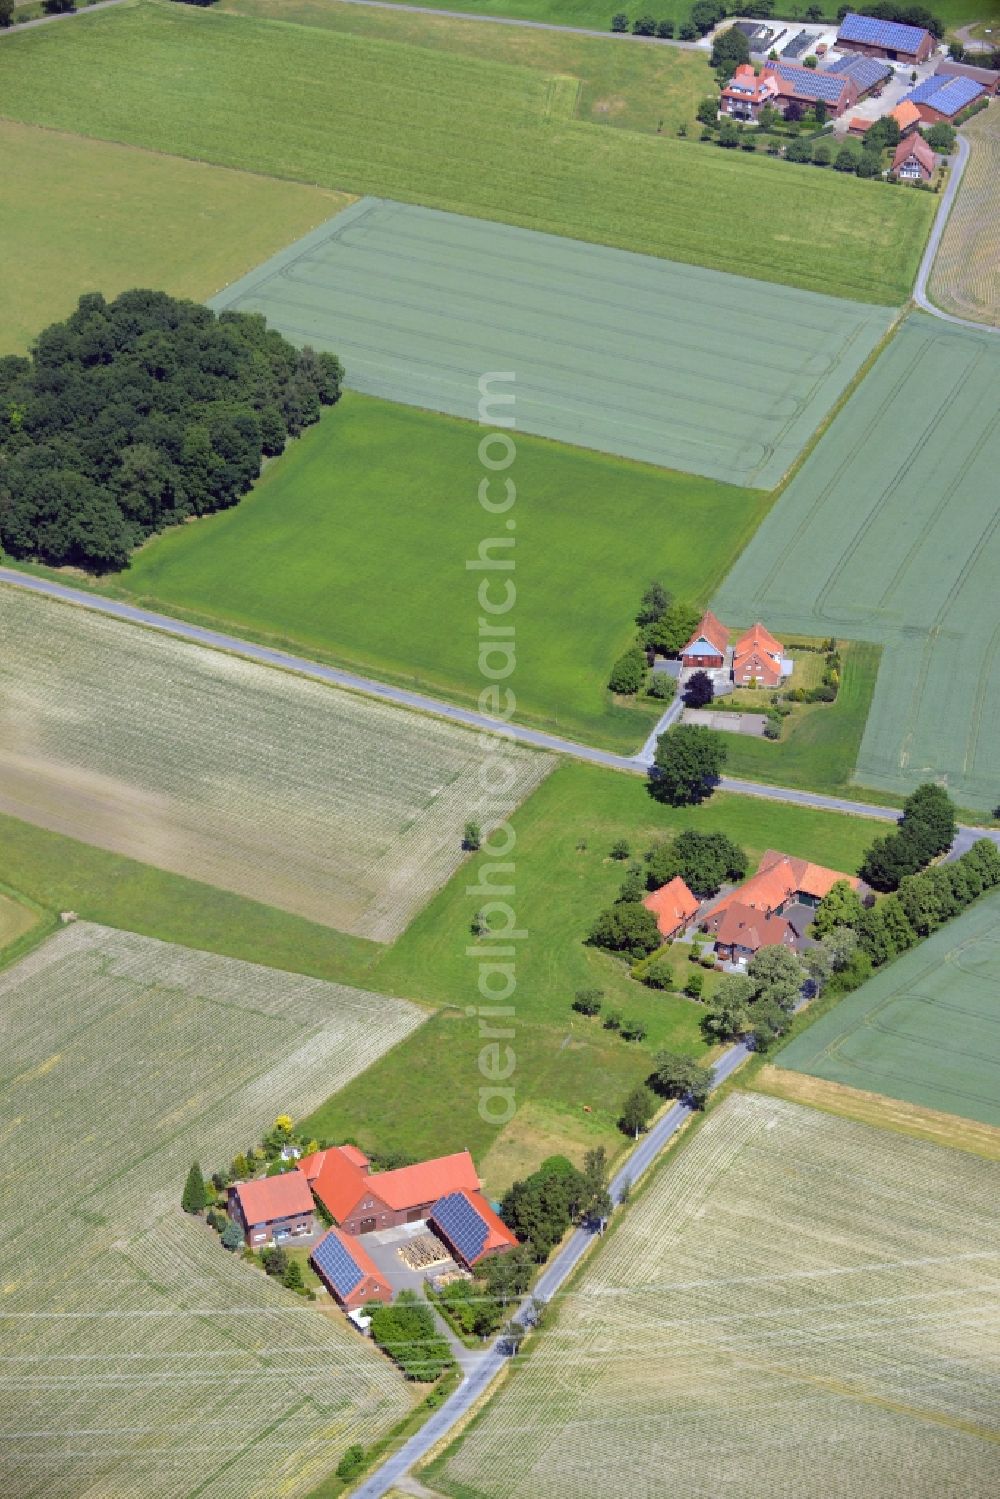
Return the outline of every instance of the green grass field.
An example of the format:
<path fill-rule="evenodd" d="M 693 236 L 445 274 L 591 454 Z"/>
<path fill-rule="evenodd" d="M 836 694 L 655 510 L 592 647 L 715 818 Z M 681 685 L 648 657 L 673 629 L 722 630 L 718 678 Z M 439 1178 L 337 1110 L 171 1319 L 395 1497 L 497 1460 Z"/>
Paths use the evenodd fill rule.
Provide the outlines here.
<path fill-rule="evenodd" d="M 870 302 L 901 303 L 909 292 L 934 205 L 929 194 L 888 193 L 883 185 L 838 177 L 760 157 L 740 159 L 693 143 L 601 128 L 574 118 L 577 79 L 409 46 L 146 1 L 8 37 L 0 55 L 0 95 L 7 116 L 203 160 L 494 219 Z M 733 234 L 739 221 L 753 222 L 753 233 Z"/>
<path fill-rule="evenodd" d="M 1000 964 L 1000 896 L 985 898 L 849 996 L 776 1055 L 777 1066 L 996 1126 L 1000 1125 L 1000 1023 L 996 1001 Z"/>
<path fill-rule="evenodd" d="M 559 26 L 592 28 L 602 32 L 609 32 L 611 15 L 618 9 L 632 18 L 652 13 L 658 19 L 673 19 L 677 25 L 689 18 L 691 7 L 690 0 L 660 0 L 652 7 L 644 0 L 625 0 L 610 9 L 606 0 L 410 0 L 415 5 L 478 15 L 508 17 L 551 23 Z M 323 0 L 223 0 L 223 8 L 247 14 L 265 14 L 289 20 L 308 20 L 313 24 L 354 29 L 340 15 L 347 7 L 333 3 L 327 7 Z M 995 0 L 939 0 L 933 11 L 950 27 L 979 19 Z M 672 48 L 629 43 L 619 49 L 639 52 L 672 53 Z M 806 7 L 779 3 L 775 15 L 802 15 Z M 835 7 L 827 5 L 829 19 L 835 18 Z M 332 20 L 325 19 L 324 12 L 327 8 L 334 13 Z M 430 22 L 434 17 L 416 17 L 418 21 Z M 994 21 L 994 29 L 1000 29 L 1000 21 Z"/>
<path fill-rule="evenodd" d="M 844 642 L 842 680 L 836 703 L 807 705 L 786 721 L 781 741 L 773 742 L 742 735 L 727 736 L 727 774 L 778 785 L 800 787 L 835 794 L 853 791 L 852 781 L 876 683 L 881 649 L 866 642 Z M 798 684 L 795 675 L 789 685 Z"/>
<path fill-rule="evenodd" d="M 556 769 L 511 820 L 516 833 L 513 907 L 528 936 L 518 947 L 513 1048 L 518 1056 L 514 1082 L 518 1104 L 545 1105 L 551 1112 L 550 1143 L 558 1134 L 561 1115 L 571 1139 L 586 1106 L 591 1120 L 612 1134 L 617 1111 L 629 1088 L 649 1072 L 652 1052 L 663 1046 L 695 1054 L 703 1053 L 699 1005 L 678 996 L 652 990 L 630 979 L 623 963 L 582 943 L 596 914 L 616 895 L 624 867 L 608 857 L 614 840 L 626 836 L 638 858 L 655 842 L 688 826 L 728 832 L 756 860 L 771 847 L 853 872 L 872 835 L 872 824 L 859 819 L 748 798 L 720 795 L 689 812 L 665 808 L 650 800 L 643 780 L 568 762 Z M 456 1150 L 465 1142 L 479 1154 L 496 1141 L 497 1133 L 478 1112 L 478 1022 L 464 1011 L 477 1002 L 476 965 L 467 954 L 471 921 L 484 899 L 469 890 L 486 858 L 481 855 L 457 874 L 392 946 L 353 979 L 367 988 L 455 1008 L 434 1020 L 318 1111 L 311 1121 L 316 1132 L 333 1136 L 354 1128 L 364 1146 L 401 1148 L 417 1153 L 435 1140 Z M 604 1006 L 644 1020 L 650 1030 L 646 1042 L 626 1043 L 570 1009 L 574 993 L 583 986 L 605 990 Z"/>
<path fill-rule="evenodd" d="M 136 284 L 202 300 L 245 272 L 290 239 L 325 220 L 348 201 L 347 197 L 323 190 L 0 120 L 0 152 L 5 166 L 0 178 L 0 214 L 6 266 L 0 282 L 0 355 L 24 351 L 42 328 L 72 311 L 80 294 L 100 288 L 109 298 Z"/>
<path fill-rule="evenodd" d="M 474 704 L 484 683 L 477 666 L 478 576 L 464 567 L 503 519 L 486 515 L 478 503 L 480 429 L 467 423 L 349 393 L 268 470 L 256 488 L 237 508 L 168 532 L 142 548 L 114 586 L 159 607 L 213 620 L 239 632 L 289 642 L 308 655 L 336 659 L 364 671 Z M 610 664 L 634 633 L 633 616 L 648 578 L 660 574 L 678 596 L 703 602 L 763 518 L 770 496 L 518 436 L 513 475 L 518 486 L 515 562 L 517 667 L 509 682 L 518 699 L 518 716 L 631 753 L 642 742 L 658 710 L 616 707 L 606 685 Z"/>
<path fill-rule="evenodd" d="M 714 81 L 706 56 L 675 47 L 607 44 L 603 37 L 598 38 L 519 26 L 485 25 L 453 15 L 441 16 L 342 3 L 337 0 L 222 0 L 217 9 L 248 17 L 311 25 L 359 37 L 399 42 L 419 47 L 541 70 L 550 75 L 572 76 L 580 81 L 575 117 L 620 128 L 674 136 L 681 125 L 693 131 L 697 106 Z M 671 3 L 687 9 L 687 0 L 663 0 L 662 15 L 667 17 Z M 544 7 L 544 0 L 519 0 L 524 8 Z M 567 11 L 592 0 L 568 0 Z M 599 23 L 603 31 L 610 21 L 602 10 Z M 518 11 L 498 8 L 496 14 L 517 15 Z M 566 25 L 591 24 L 569 20 Z"/>
<path fill-rule="evenodd" d="M 909 319 L 791 482 L 717 594 L 713 606 L 723 618 L 764 618 L 773 630 L 880 642 L 883 648 L 873 703 L 859 753 L 856 780 L 876 790 L 904 792 L 928 778 L 943 779 L 962 805 L 985 811 L 997 804 L 1000 730 L 1000 613 L 994 581 L 1000 569 L 1000 530 L 994 498 L 1000 450 L 995 397 L 1000 377 L 1000 345 L 995 338 L 947 327 L 917 313 Z"/>
<path fill-rule="evenodd" d="M 432 1492 L 460 1499 L 610 1499 L 667 1494 L 753 1499 L 782 1495 L 803 1499 L 951 1495 L 991 1499 L 1000 1482 L 997 1360 L 1000 1328 L 995 1295 L 1000 1165 L 767 1097 L 735 1093 L 674 1149 L 547 1309 L 544 1325 L 459 1434 L 422 1475 Z"/>
<path fill-rule="evenodd" d="M 494 408 L 523 431 L 737 484 L 774 488 L 885 335 L 893 316 L 888 310 L 784 287 L 752 283 L 711 271 L 393 202 L 364 198 L 211 299 L 214 309 L 256 312 L 293 341 L 334 350 L 342 357 L 353 389 L 483 422 L 480 380 L 487 371 L 509 371 L 513 377 L 490 388 L 508 391 L 514 405 Z"/>

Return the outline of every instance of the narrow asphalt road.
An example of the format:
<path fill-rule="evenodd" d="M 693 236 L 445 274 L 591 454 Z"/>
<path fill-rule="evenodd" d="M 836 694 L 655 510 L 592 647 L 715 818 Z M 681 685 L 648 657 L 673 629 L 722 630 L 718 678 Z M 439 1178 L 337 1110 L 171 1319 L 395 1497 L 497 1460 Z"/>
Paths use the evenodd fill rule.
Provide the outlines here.
<path fill-rule="evenodd" d="M 436 716 L 475 730 L 503 735 L 518 743 L 631 774 L 647 774 L 657 734 L 676 707 L 672 704 L 638 755 L 626 756 L 585 745 L 517 723 L 507 724 L 471 710 L 432 697 L 184 621 L 136 605 L 0 566 L 0 583 L 75 606 L 84 607 L 110 617 L 161 631 L 174 637 L 354 691 L 400 707 Z M 885 821 L 898 821 L 898 809 L 846 798 L 722 776 L 720 790 L 795 805 Z M 1000 833 L 988 833 L 996 841 L 1000 841 Z"/>
<path fill-rule="evenodd" d="M 25 30 L 59 21 L 66 21 L 78 16 L 120 4 L 124 0 L 94 0 L 91 4 L 72 11 L 62 12 L 50 15 L 44 15 L 31 20 L 13 24 L 9 28 L 0 29 L 0 38 L 7 36 L 13 36 Z"/>
<path fill-rule="evenodd" d="M 395 11 L 419 15 L 428 15 L 458 20 L 565 33 L 593 37 L 619 42 L 670 46 L 685 50 L 703 51 L 708 56 L 708 48 L 701 42 L 688 42 L 672 39 L 635 36 L 631 33 L 615 33 L 610 31 L 610 17 L 613 12 L 609 9 L 609 29 L 585 28 L 520 18 L 459 11 L 450 9 L 403 3 L 399 0 L 342 0 L 343 3 L 381 10 Z"/>
<path fill-rule="evenodd" d="M 465 1380 L 443 1406 L 408 1440 L 355 1490 L 355 1499 L 382 1499 L 416 1463 L 421 1462 L 474 1406 L 503 1369 L 509 1357 L 494 1344 L 485 1349 L 474 1366 L 468 1366 Z M 639 1181 L 693 1111 L 687 1104 L 675 1102 L 637 1143 L 611 1181 L 611 1194 L 616 1203 L 620 1200 L 623 1188 Z M 532 1296 L 546 1303 L 560 1290 L 596 1237 L 594 1231 L 578 1227 L 550 1261 L 536 1283 Z M 751 1054 L 742 1042 L 729 1048 L 714 1064 L 714 1088 L 726 1080 Z M 531 1300 L 527 1297 L 518 1314 L 524 1316 Z"/>

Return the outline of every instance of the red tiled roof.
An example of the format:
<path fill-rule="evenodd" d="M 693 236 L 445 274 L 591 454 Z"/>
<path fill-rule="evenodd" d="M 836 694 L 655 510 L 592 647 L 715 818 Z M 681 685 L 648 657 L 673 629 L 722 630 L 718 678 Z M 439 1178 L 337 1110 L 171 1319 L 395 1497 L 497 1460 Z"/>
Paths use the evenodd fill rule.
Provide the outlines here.
<path fill-rule="evenodd" d="M 644 898 L 643 905 L 655 915 L 661 935 L 668 936 L 694 917 L 698 910 L 699 902 L 681 877 L 677 876 Z"/>
<path fill-rule="evenodd" d="M 783 647 L 759 620 L 738 640 L 734 648 L 734 665 L 742 658 L 756 652 L 780 658 L 783 654 Z"/>
<path fill-rule="evenodd" d="M 234 1189 L 248 1228 L 303 1213 L 312 1213 L 314 1206 L 308 1183 L 297 1168 L 289 1172 L 255 1181 L 235 1184 Z"/>
<path fill-rule="evenodd" d="M 404 1210 L 435 1201 L 451 1192 L 462 1191 L 478 1192 L 481 1184 L 468 1150 L 455 1154 L 368 1176 L 366 1180 L 369 1187 L 393 1210 Z"/>
<path fill-rule="evenodd" d="M 933 149 L 922 136 L 918 134 L 900 141 L 894 154 L 892 165 L 892 170 L 897 171 L 909 158 L 915 158 L 928 170 L 932 171 L 935 165 L 936 159 Z"/>
<path fill-rule="evenodd" d="M 301 1161 L 298 1166 L 310 1183 L 316 1195 L 338 1223 L 343 1223 L 366 1195 L 376 1197 L 393 1211 L 403 1211 L 433 1202 L 450 1192 L 479 1189 L 480 1182 L 468 1151 L 388 1171 L 372 1173 L 362 1169 L 358 1162 L 368 1163 L 367 1158 L 354 1146 L 339 1146 L 316 1154 Z"/>
<path fill-rule="evenodd" d="M 775 850 L 768 850 L 763 856 L 757 873 L 736 890 L 715 904 L 706 917 L 710 923 L 731 904 L 739 904 L 763 911 L 772 911 L 796 893 L 801 892 L 821 900 L 838 880 L 845 880 L 855 891 L 861 886 L 859 879 L 808 861 L 791 857 Z"/>
<path fill-rule="evenodd" d="M 713 646 L 719 654 L 725 655 L 728 645 L 728 632 L 714 614 L 710 611 L 706 611 L 692 636 L 681 652 L 682 656 L 699 639 L 703 637 Z"/>
<path fill-rule="evenodd" d="M 911 100 L 904 100 L 889 112 L 889 117 L 897 121 L 901 131 L 918 122 L 921 118 L 919 110 Z"/>
<path fill-rule="evenodd" d="M 339 1146 L 321 1152 L 322 1159 L 319 1170 L 312 1174 L 317 1156 L 309 1157 L 299 1164 L 299 1169 L 307 1176 L 317 1197 L 338 1222 L 344 1221 L 367 1191 L 367 1175 Z"/>
<path fill-rule="evenodd" d="M 788 945 L 795 934 L 791 924 L 783 917 L 769 915 L 738 902 L 733 902 L 724 909 L 715 930 L 716 942 L 722 946 L 741 946 L 755 952 L 762 947 L 772 945 Z"/>
<path fill-rule="evenodd" d="M 338 1147 L 342 1155 L 346 1157 L 349 1161 L 363 1169 L 367 1169 L 370 1163 L 369 1158 L 357 1147 L 351 1144 L 345 1144 Z"/>

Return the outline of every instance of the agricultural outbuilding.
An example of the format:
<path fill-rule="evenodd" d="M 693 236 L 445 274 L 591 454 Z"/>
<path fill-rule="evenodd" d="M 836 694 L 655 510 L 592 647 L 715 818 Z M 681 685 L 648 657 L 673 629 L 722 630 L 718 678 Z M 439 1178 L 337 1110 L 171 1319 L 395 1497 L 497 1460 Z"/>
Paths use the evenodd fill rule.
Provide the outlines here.
<path fill-rule="evenodd" d="M 905 96 L 904 102 L 910 102 L 918 109 L 921 120 L 927 123 L 950 122 L 966 108 L 987 96 L 987 88 L 973 78 L 944 76 L 935 74 L 919 84 Z"/>
<path fill-rule="evenodd" d="M 369 1172 L 370 1161 L 356 1146 L 339 1146 L 315 1153 L 299 1163 L 298 1171 L 345 1234 L 357 1235 L 427 1219 L 434 1204 L 451 1192 L 478 1192 L 481 1184 L 468 1151 L 382 1172 Z"/>
<path fill-rule="evenodd" d="M 891 60 L 914 64 L 925 62 L 932 54 L 935 44 L 933 35 L 924 28 L 883 20 L 872 17 L 849 13 L 842 19 L 835 46 L 840 51 L 851 51 L 874 57 L 885 57 Z"/>
<path fill-rule="evenodd" d="M 433 1207 L 429 1216 L 430 1225 L 444 1242 L 456 1260 L 467 1268 L 471 1268 L 487 1257 L 517 1247 L 517 1239 L 478 1192 L 459 1191 L 443 1196 Z"/>
<path fill-rule="evenodd" d="M 392 1288 L 361 1244 L 333 1226 L 311 1253 L 310 1262 L 322 1281 L 341 1306 L 348 1311 L 354 1311 L 373 1302 L 389 1302 L 392 1298 Z"/>

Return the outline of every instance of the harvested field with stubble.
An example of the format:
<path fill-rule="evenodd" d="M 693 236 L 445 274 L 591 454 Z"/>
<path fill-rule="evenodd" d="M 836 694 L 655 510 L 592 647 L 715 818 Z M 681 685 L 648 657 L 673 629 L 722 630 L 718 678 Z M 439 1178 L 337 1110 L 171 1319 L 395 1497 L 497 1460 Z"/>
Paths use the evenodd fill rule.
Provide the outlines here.
<path fill-rule="evenodd" d="M 745 1499 L 785 1493 L 803 1499 L 962 1495 L 964 1499 L 991 1499 L 1000 1485 L 1000 1207 L 1000 1166 L 778 1100 L 736 1093 L 666 1162 L 571 1286 L 539 1339 L 465 1433 L 430 1469 L 431 1486 L 458 1499 L 599 1499 L 664 1493 Z"/>
<path fill-rule="evenodd" d="M 460 863 L 463 823 L 483 814 L 479 772 L 486 750 L 476 733 L 74 607 L 4 587 L 0 596 L 0 811 L 143 862 L 250 897 L 359 937 L 392 941 Z M 551 758 L 511 747 L 504 756 L 515 777 L 507 797 L 511 810 L 548 773 Z M 490 800 L 489 816 L 498 821 L 503 804 Z"/>
<path fill-rule="evenodd" d="M 401 1001 L 81 923 L 64 929 L 0 977 L 6 1107 L 4 1211 L 0 1235 L 6 1277 L 0 1312 L 0 1430 L 4 1491 L 30 1499 L 75 1499 L 83 1493 L 163 1499 L 232 1493 L 234 1455 L 243 1457 L 239 1493 L 257 1499 L 308 1493 L 351 1441 L 369 1442 L 405 1415 L 410 1400 L 391 1366 L 343 1324 L 225 1252 L 211 1230 L 180 1213 L 180 1193 L 192 1157 L 208 1172 L 255 1138 L 284 1110 L 300 1115 L 420 1024 L 420 1011 Z"/>
<path fill-rule="evenodd" d="M 930 298 L 946 312 L 974 321 L 1000 326 L 1000 107 L 995 103 L 964 125 L 961 132 L 970 145 L 970 157 L 933 266 L 928 287 Z"/>

